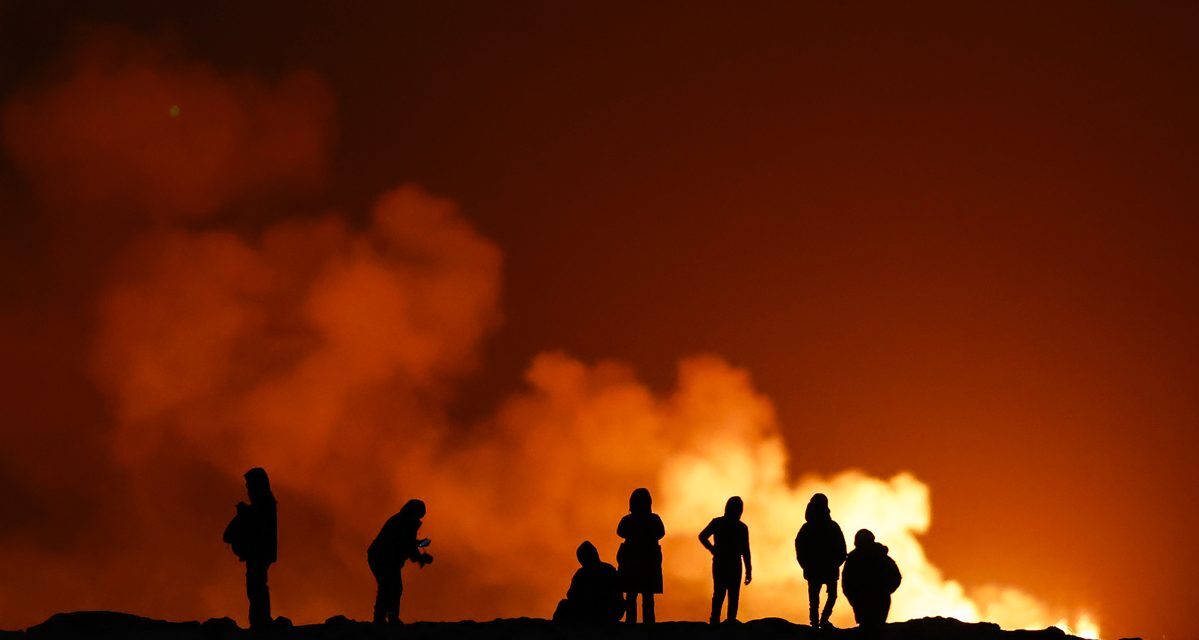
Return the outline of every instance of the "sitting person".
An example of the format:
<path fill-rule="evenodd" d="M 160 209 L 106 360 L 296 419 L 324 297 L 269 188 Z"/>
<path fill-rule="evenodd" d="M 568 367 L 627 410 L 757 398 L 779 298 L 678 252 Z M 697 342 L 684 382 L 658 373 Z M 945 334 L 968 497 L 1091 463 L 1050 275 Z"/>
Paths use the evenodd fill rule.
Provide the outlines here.
<path fill-rule="evenodd" d="M 855 534 L 855 549 L 849 553 L 844 565 L 842 580 L 842 589 L 852 608 L 863 638 L 875 638 L 879 636 L 888 616 L 891 603 L 891 596 L 901 584 L 901 574 L 894 560 L 889 557 L 887 547 L 877 542 L 873 533 L 864 529 Z"/>
<path fill-rule="evenodd" d="M 617 571 L 612 565 L 601 561 L 598 551 L 594 545 L 588 541 L 584 541 L 577 549 L 576 556 L 581 566 L 573 576 L 566 598 L 560 601 L 553 617 L 554 622 L 579 623 L 595 623 L 618 622 L 624 614 L 625 602 L 621 589 Z"/>

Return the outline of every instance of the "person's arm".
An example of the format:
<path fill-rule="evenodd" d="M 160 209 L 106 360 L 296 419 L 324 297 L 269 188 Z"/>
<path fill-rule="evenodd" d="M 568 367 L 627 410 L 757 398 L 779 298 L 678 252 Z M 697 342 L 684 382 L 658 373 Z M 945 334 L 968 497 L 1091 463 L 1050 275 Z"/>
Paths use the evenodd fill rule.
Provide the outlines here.
<path fill-rule="evenodd" d="M 802 526 L 801 528 L 797 533 L 794 543 L 795 552 L 795 556 L 798 564 L 802 567 L 804 563 L 801 552 L 801 539 L 803 532 Z"/>
<path fill-rule="evenodd" d="M 422 567 L 432 561 L 431 556 L 423 551 L 419 544 L 420 540 L 418 536 L 421 522 L 410 523 L 406 528 L 403 534 L 404 547 L 402 556 L 411 561 L 419 563 Z"/>
<path fill-rule="evenodd" d="M 752 580 L 752 566 L 748 527 L 746 525 L 744 529 L 745 537 L 744 552 L 743 556 L 745 568 L 745 585 L 749 585 Z"/>
<path fill-rule="evenodd" d="M 618 524 L 616 532 L 618 537 L 627 540 L 628 536 L 628 528 L 627 524 L 628 516 L 624 516 L 626 517 L 622 517 Z"/>
<path fill-rule="evenodd" d="M 660 540 L 665 537 L 665 532 L 664 525 L 660 517 L 655 515 L 654 522 L 655 526 L 654 531 L 655 539 Z"/>
<path fill-rule="evenodd" d="M 277 509 L 276 504 L 271 503 L 267 514 L 268 520 L 267 526 L 268 530 L 267 535 L 267 557 L 271 563 L 277 562 L 278 558 L 278 532 Z"/>
<path fill-rule="evenodd" d="M 841 574 L 841 588 L 844 595 L 852 604 L 856 599 L 856 572 L 852 563 L 848 562 L 848 557 Z"/>
<path fill-rule="evenodd" d="M 836 566 L 839 567 L 844 563 L 847 555 L 847 548 L 845 539 L 842 531 L 840 527 L 834 523 L 836 534 L 836 541 L 837 545 L 836 554 Z"/>
<path fill-rule="evenodd" d="M 565 599 L 575 601 L 581 596 L 582 592 L 581 578 L 582 570 L 578 569 L 572 577 Z"/>
<path fill-rule="evenodd" d="M 699 537 L 700 542 L 708 551 L 714 555 L 715 549 L 710 539 L 714 532 L 715 519 L 713 520 L 700 532 Z"/>

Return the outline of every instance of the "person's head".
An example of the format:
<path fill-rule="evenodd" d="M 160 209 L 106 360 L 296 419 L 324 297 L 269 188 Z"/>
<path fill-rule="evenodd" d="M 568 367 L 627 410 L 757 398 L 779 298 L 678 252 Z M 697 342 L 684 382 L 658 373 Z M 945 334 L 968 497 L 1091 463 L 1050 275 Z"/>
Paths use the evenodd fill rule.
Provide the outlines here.
<path fill-rule="evenodd" d="M 816 493 L 811 498 L 806 508 L 805 517 L 806 521 L 823 520 L 831 519 L 827 495 L 820 493 Z"/>
<path fill-rule="evenodd" d="M 634 490 L 631 495 L 629 501 L 629 509 L 630 513 L 647 514 L 651 512 L 652 502 L 651 494 L 647 488 L 642 487 Z"/>
<path fill-rule="evenodd" d="M 855 547 L 865 547 L 875 542 L 875 537 L 873 533 L 866 529 L 861 529 L 855 534 L 854 543 Z"/>
<path fill-rule="evenodd" d="M 585 541 L 577 547 L 576 556 L 581 566 L 585 567 L 594 565 L 600 562 L 599 554 L 597 548 L 589 541 Z"/>
<path fill-rule="evenodd" d="M 251 502 L 256 504 L 274 501 L 267 473 L 262 467 L 256 467 L 247 471 L 244 475 L 247 492 Z"/>
<path fill-rule="evenodd" d="M 734 496 L 729 498 L 725 506 L 725 516 L 739 520 L 743 514 L 744 506 L 742 499 L 738 496 Z"/>
<path fill-rule="evenodd" d="M 413 520 L 418 520 L 422 518 L 426 515 L 426 505 L 422 500 L 416 499 L 411 499 L 404 504 L 400 511 L 400 515 Z"/>

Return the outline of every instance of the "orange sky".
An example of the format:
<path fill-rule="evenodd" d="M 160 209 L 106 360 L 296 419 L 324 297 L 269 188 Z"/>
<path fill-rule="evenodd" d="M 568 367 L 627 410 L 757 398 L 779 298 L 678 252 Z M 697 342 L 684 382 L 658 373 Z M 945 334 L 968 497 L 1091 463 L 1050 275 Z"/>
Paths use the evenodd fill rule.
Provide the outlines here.
<path fill-rule="evenodd" d="M 475 511 L 489 524 L 510 508 L 544 517 L 583 499 L 589 476 L 550 496 L 531 478 L 521 495 L 546 503 L 509 505 L 480 487 L 488 468 L 564 425 L 655 425 L 654 453 L 610 469 L 599 441 L 592 470 L 611 479 L 595 509 L 569 516 L 560 542 L 592 535 L 609 558 L 614 525 L 627 487 L 650 483 L 661 500 L 677 452 L 693 448 L 687 379 L 677 367 L 699 353 L 719 358 L 701 367 L 756 443 L 780 435 L 793 477 L 834 478 L 850 468 L 884 480 L 906 471 L 928 487 L 933 517 L 922 548 L 936 567 L 968 588 L 1008 584 L 1066 611 L 1092 611 L 1108 637 L 1190 635 L 1185 606 L 1199 562 L 1185 533 L 1195 527 L 1196 293 L 1196 17 L 1194 7 L 1027 3 L 986 9 L 931 4 L 901 9 L 608 4 L 380 7 L 359 13 L 267 7 L 177 8 L 134 2 L 119 8 L 0 2 L 0 327 L 8 418 L 0 431 L 0 542 L 29 584 L 0 583 L 0 627 L 24 626 L 60 609 L 104 606 L 173 617 L 241 614 L 236 567 L 205 532 L 222 527 L 239 495 L 237 468 L 268 458 L 292 538 L 276 575 L 282 611 L 366 613 L 371 588 L 354 541 L 418 492 L 431 501 L 427 527 L 443 546 L 438 565 L 419 574 L 406 596 L 431 618 L 538 613 L 541 600 L 507 587 L 502 563 L 470 585 L 471 606 L 455 609 L 438 598 L 467 567 L 464 558 L 489 552 L 445 512 Z M 347 600 L 294 586 L 316 571 L 332 576 Z M 475 482 L 437 476 L 454 454 L 479 465 Z M 192 557 L 206 558 L 187 589 L 169 589 Z M 162 558 L 139 585 L 127 572 L 146 556 Z M 428 475 L 391 478 L 389 455 Z M 567 574 L 528 587 L 558 590 Z"/>

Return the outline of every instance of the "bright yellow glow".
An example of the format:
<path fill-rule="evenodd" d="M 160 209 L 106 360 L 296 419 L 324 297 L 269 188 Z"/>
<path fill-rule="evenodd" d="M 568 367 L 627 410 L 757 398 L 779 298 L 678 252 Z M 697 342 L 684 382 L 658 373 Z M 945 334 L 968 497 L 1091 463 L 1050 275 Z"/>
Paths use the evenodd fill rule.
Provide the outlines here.
<path fill-rule="evenodd" d="M 908 472 L 884 480 L 851 470 L 828 478 L 809 476 L 791 484 L 786 477 L 787 455 L 781 439 L 770 434 L 755 443 L 742 437 L 716 438 L 700 451 L 673 457 L 664 470 L 663 516 L 675 532 L 699 531 L 710 517 L 719 514 L 726 496 L 740 494 L 746 502 L 745 520 L 750 526 L 755 570 L 754 581 L 742 602 L 747 617 L 782 616 L 806 621 L 806 587 L 794 557 L 793 537 L 803 522 L 807 500 L 818 491 L 828 495 L 835 519 L 840 523 L 851 547 L 854 532 L 863 527 L 873 531 L 902 569 L 903 583 L 893 599 L 890 619 L 896 621 L 929 616 L 947 616 L 970 622 L 989 620 L 1005 628 L 1039 629 L 1056 625 L 1071 634 L 1098 639 L 1099 625 L 1086 613 L 1066 616 L 1016 588 L 992 586 L 968 592 L 960 583 L 946 578 L 927 558 L 918 537 L 929 529 L 931 514 L 929 488 Z M 667 539 L 671 548 L 665 556 L 668 574 L 698 585 L 710 579 L 704 553 L 688 534 Z M 843 627 L 854 626 L 849 605 L 842 597 L 833 615 L 833 623 Z"/>

